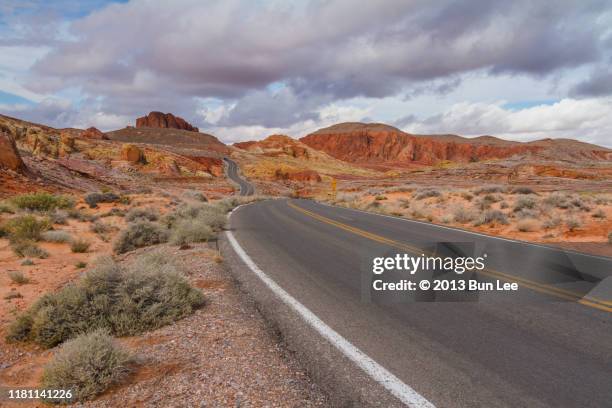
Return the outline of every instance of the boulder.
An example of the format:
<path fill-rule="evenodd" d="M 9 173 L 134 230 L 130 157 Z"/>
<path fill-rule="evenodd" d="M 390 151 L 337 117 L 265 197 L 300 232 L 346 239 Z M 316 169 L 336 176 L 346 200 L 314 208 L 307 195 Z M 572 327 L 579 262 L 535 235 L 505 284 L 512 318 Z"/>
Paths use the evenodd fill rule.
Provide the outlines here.
<path fill-rule="evenodd" d="M 22 172 L 26 170 L 26 167 L 22 159 L 18 150 L 14 139 L 11 134 L 4 132 L 0 132 L 0 167 L 16 171 L 20 171 Z"/>
<path fill-rule="evenodd" d="M 129 162 L 135 164 L 142 164 L 146 163 L 146 158 L 144 152 L 138 147 L 134 145 L 130 144 L 123 144 L 121 151 L 121 159 Z"/>
<path fill-rule="evenodd" d="M 109 139 L 107 135 L 96 128 L 95 127 L 91 127 L 87 129 L 81 134 L 81 137 L 89 139 L 102 140 L 107 140 Z"/>

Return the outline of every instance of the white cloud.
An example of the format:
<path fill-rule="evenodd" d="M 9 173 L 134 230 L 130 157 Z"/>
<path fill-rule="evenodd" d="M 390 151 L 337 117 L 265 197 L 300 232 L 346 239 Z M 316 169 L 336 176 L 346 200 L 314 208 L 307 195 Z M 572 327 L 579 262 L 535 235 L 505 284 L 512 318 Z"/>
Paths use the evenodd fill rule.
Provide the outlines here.
<path fill-rule="evenodd" d="M 576 138 L 583 141 L 612 147 L 612 98 L 588 99 L 579 100 L 567 98 L 550 105 L 541 105 L 519 110 L 504 109 L 500 103 L 471 103 L 465 102 L 455 104 L 441 114 L 432 116 L 423 120 L 416 120 L 402 129 L 411 133 L 429 134 L 452 133 L 470 136 L 493 135 L 515 140 L 526 141 L 542 138 Z"/>

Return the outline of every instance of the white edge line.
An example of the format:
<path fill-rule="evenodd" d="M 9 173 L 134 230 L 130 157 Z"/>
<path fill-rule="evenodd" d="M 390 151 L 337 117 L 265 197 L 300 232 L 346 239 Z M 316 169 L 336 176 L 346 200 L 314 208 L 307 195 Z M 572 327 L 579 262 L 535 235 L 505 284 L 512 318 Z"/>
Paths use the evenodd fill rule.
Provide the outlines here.
<path fill-rule="evenodd" d="M 291 308 L 309 325 L 373 379 L 389 391 L 403 403 L 409 407 L 435 408 L 435 406 L 417 392 L 356 347 L 326 324 L 307 308 L 294 298 L 263 272 L 252 260 L 236 240 L 231 231 L 225 231 L 229 241 L 234 250 L 251 270 L 272 292 Z"/>
<path fill-rule="evenodd" d="M 552 250 L 559 250 L 567 253 L 567 252 L 582 256 L 608 261 L 610 261 L 610 257 L 593 255 L 569 249 L 564 249 L 560 247 L 554 247 L 526 241 L 511 239 L 490 235 L 480 233 L 460 228 L 455 228 L 437 224 L 411 219 L 397 217 L 384 214 L 381 214 L 353 208 L 339 206 L 313 200 L 312 201 L 323 206 L 334 208 L 343 209 L 356 212 L 398 220 L 410 223 L 416 223 L 436 228 L 440 228 L 457 232 L 461 232 L 482 237 L 494 239 L 513 243 L 524 244 L 531 246 Z"/>

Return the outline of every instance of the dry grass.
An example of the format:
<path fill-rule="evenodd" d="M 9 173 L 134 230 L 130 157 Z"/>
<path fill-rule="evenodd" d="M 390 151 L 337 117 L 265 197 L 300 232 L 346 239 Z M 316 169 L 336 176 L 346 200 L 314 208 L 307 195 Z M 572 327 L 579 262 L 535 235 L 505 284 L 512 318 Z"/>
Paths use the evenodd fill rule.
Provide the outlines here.
<path fill-rule="evenodd" d="M 20 285 L 29 283 L 30 281 L 22 272 L 18 271 L 10 271 L 9 270 L 8 275 L 11 281 L 15 283 Z"/>
<path fill-rule="evenodd" d="M 517 230 L 523 232 L 533 232 L 538 231 L 541 227 L 541 225 L 539 221 L 531 218 L 532 219 L 523 219 L 518 221 L 517 224 Z"/>

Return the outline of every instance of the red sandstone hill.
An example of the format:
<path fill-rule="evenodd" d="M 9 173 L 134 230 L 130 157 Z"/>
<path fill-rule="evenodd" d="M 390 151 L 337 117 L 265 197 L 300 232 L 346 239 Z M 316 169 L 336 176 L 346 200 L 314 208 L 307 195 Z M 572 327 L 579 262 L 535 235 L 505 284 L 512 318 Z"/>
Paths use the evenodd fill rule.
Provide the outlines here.
<path fill-rule="evenodd" d="M 136 119 L 136 127 L 139 128 L 145 127 L 152 128 L 168 128 L 185 130 L 189 131 L 198 132 L 198 128 L 193 126 L 182 118 L 169 113 L 165 114 L 161 112 L 153 111 L 147 115 Z"/>
<path fill-rule="evenodd" d="M 138 128 L 128 127 L 114 131 L 107 132 L 108 137 L 112 140 L 130 143 L 134 143 L 155 144 L 169 146 L 179 153 L 184 154 L 191 154 L 188 150 L 203 150 L 223 154 L 227 154 L 229 150 L 227 146 L 220 141 L 217 137 L 209 134 L 178 129 L 166 128 Z"/>
<path fill-rule="evenodd" d="M 579 160 L 612 160 L 612 151 L 603 147 L 566 139 L 548 139 L 527 143 L 507 141 L 490 136 L 483 136 L 476 138 L 465 138 L 455 135 L 412 135 L 386 124 L 342 123 L 319 130 L 300 139 L 300 141 L 311 148 L 325 152 L 331 156 L 344 161 L 367 164 L 378 163 L 393 163 L 399 165 L 412 163 L 429 165 L 445 161 L 464 163 L 495 159 L 501 159 L 516 156 L 535 156 L 546 159 L 578 161 Z"/>

